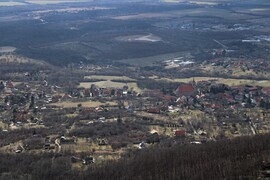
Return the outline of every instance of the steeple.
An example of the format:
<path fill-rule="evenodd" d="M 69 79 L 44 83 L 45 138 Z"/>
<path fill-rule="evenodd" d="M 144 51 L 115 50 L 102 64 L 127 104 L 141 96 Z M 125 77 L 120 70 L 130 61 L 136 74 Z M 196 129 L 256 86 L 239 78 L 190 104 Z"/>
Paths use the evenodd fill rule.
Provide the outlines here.
<path fill-rule="evenodd" d="M 192 86 L 195 87 L 196 86 L 196 82 L 194 77 L 193 76 Z"/>

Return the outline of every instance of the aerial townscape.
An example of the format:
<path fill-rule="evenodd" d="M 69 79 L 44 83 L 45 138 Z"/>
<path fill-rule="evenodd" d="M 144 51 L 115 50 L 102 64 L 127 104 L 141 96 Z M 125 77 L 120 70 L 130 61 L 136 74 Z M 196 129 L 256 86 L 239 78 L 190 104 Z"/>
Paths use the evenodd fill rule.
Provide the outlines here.
<path fill-rule="evenodd" d="M 270 179 L 270 3 L 266 0 L 252 0 L 248 1 L 236 0 L 141 0 L 103 0 L 82 1 L 64 0 L 15 0 L 0 3 L 0 180 L 77 179 L 141 180 L 156 179 Z"/>

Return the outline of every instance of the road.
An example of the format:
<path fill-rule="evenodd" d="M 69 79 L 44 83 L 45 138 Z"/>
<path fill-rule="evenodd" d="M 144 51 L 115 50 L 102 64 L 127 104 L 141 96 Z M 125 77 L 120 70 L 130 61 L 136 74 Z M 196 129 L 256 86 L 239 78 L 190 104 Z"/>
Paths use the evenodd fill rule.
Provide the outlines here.
<path fill-rule="evenodd" d="M 228 49 L 228 47 L 220 42 L 220 41 L 213 39 L 214 41 L 220 45 L 225 49 Z"/>
<path fill-rule="evenodd" d="M 57 148 L 57 152 L 60 153 L 61 151 L 60 139 L 56 139 L 55 141 L 55 145 L 59 148 Z"/>

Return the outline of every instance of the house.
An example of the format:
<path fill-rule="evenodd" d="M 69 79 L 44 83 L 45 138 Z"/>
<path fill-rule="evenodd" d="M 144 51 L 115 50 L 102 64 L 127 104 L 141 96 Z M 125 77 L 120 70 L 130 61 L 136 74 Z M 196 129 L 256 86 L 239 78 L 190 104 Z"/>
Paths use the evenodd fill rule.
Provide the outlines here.
<path fill-rule="evenodd" d="M 184 130 L 175 130 L 174 135 L 177 137 L 184 137 L 186 135 L 186 131 Z"/>
<path fill-rule="evenodd" d="M 84 93 L 84 97 L 91 97 L 92 95 L 92 94 L 90 90 L 91 89 L 85 89 L 83 95 Z"/>
<path fill-rule="evenodd" d="M 121 89 L 117 89 L 115 92 L 115 96 L 120 97 L 123 95 L 123 90 Z"/>
<path fill-rule="evenodd" d="M 223 108 L 223 105 L 216 103 L 215 103 L 211 105 L 211 108 L 214 109 L 218 109 Z"/>
<path fill-rule="evenodd" d="M 149 144 L 152 143 L 160 142 L 160 140 L 159 136 L 157 132 L 155 132 L 147 136 L 146 142 Z"/>
<path fill-rule="evenodd" d="M 44 149 L 51 149 L 51 144 L 49 143 L 45 143 L 44 145 Z"/>
<path fill-rule="evenodd" d="M 44 146 L 43 146 L 45 150 L 52 149 L 56 148 L 55 147 L 51 145 L 51 141 L 50 137 L 46 137 L 44 142 Z"/>
<path fill-rule="evenodd" d="M 101 112 L 105 109 L 104 108 L 99 106 L 100 107 L 96 107 L 95 109 L 95 112 Z"/>
<path fill-rule="evenodd" d="M 177 88 L 176 93 L 179 97 L 180 96 L 184 95 L 185 96 L 190 96 L 195 94 L 195 88 L 190 84 L 182 84 Z"/>
<path fill-rule="evenodd" d="M 23 113 L 20 112 L 15 115 L 16 121 L 25 122 L 26 120 L 26 115 Z"/>
<path fill-rule="evenodd" d="M 124 85 L 123 88 L 124 90 L 128 90 L 130 88 L 126 85 Z"/>
<path fill-rule="evenodd" d="M 98 143 L 99 146 L 103 146 L 108 145 L 108 140 L 106 139 L 97 139 Z"/>
<path fill-rule="evenodd" d="M 175 101 L 176 99 L 176 97 L 174 96 L 168 95 L 164 95 L 162 98 L 163 100 L 168 101 Z"/>
<path fill-rule="evenodd" d="M 60 140 L 60 144 L 75 144 L 75 140 L 74 139 L 66 138 L 64 137 L 66 136 L 61 136 Z"/>
<path fill-rule="evenodd" d="M 51 98 L 48 98 L 48 100 L 50 103 L 54 103 L 59 102 L 59 101 L 61 98 L 62 97 L 58 95 L 54 95 L 56 96 L 52 96 Z"/>
<path fill-rule="evenodd" d="M 146 147 L 146 145 L 144 141 L 143 140 L 140 144 L 139 142 L 139 149 L 142 149 Z"/>
<path fill-rule="evenodd" d="M 72 96 L 68 94 L 64 94 L 66 95 L 62 96 L 63 101 L 64 100 L 68 100 L 72 98 Z"/>
<path fill-rule="evenodd" d="M 6 87 L 12 89 L 15 87 L 13 83 L 11 81 L 7 81 L 6 83 Z"/>
<path fill-rule="evenodd" d="M 203 130 L 198 130 L 198 134 L 202 136 L 206 136 L 207 134 L 207 132 Z"/>
<path fill-rule="evenodd" d="M 106 89 L 103 89 L 102 95 L 105 96 L 110 96 L 112 91 L 113 90 L 109 89 L 105 88 Z"/>
<path fill-rule="evenodd" d="M 191 141 L 190 144 L 203 144 L 199 141 Z"/>
<path fill-rule="evenodd" d="M 82 158 L 82 163 L 85 165 L 91 164 L 96 162 L 95 161 L 94 157 L 87 157 L 83 159 Z"/>
<path fill-rule="evenodd" d="M 161 97 L 165 95 L 160 91 L 158 90 L 146 90 L 143 92 L 143 96 L 144 95 L 148 97 Z"/>
<path fill-rule="evenodd" d="M 71 158 L 71 162 L 74 163 L 82 161 L 82 159 L 76 156 L 72 156 Z"/>
<path fill-rule="evenodd" d="M 270 96 L 270 87 L 265 87 L 261 90 L 263 94 Z"/>
<path fill-rule="evenodd" d="M 80 113 L 80 114 L 85 115 L 95 112 L 95 109 L 93 108 L 85 108 L 81 110 Z"/>
<path fill-rule="evenodd" d="M 150 108 L 146 111 L 149 113 L 153 113 L 158 114 L 160 113 L 160 108 L 154 107 Z"/>

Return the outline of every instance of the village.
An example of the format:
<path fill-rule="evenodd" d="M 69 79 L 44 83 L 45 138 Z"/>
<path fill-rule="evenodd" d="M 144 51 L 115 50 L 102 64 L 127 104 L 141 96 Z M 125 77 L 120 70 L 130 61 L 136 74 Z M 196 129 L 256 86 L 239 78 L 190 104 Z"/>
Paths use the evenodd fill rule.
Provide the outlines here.
<path fill-rule="evenodd" d="M 63 82 L 58 84 L 50 82 L 50 74 L 53 70 L 43 70 L 37 73 L 28 72 L 8 74 L 5 80 L 0 80 L 0 135 L 1 139 L 0 151 L 7 153 L 34 153 L 50 151 L 57 154 L 68 152 L 75 168 L 81 168 L 87 164 L 98 163 L 121 158 L 129 150 L 141 150 L 157 144 L 173 144 L 177 143 L 188 144 L 201 144 L 206 142 L 248 135 L 253 135 L 269 132 L 270 122 L 270 88 L 262 79 L 267 79 L 267 62 L 261 60 L 253 64 L 248 61 L 234 61 L 227 58 L 220 58 L 204 62 L 196 67 L 196 64 L 188 64 L 176 68 L 197 68 L 203 70 L 210 67 L 223 68 L 225 65 L 231 78 L 235 78 L 233 71 L 251 72 L 258 75 L 253 80 L 233 83 L 228 83 L 219 77 L 215 78 L 191 77 L 185 80 L 174 79 L 173 86 L 149 89 L 138 87 L 139 80 L 134 77 L 116 75 L 112 76 L 91 75 L 83 76 L 82 83 L 76 82 L 74 86 L 68 86 Z M 115 67 L 98 67 L 98 72 L 109 71 Z M 160 77 L 148 77 L 151 82 L 163 82 Z M 73 71 L 91 71 L 81 65 Z M 238 77 L 245 78 L 250 74 L 238 73 Z M 15 82 L 16 77 L 21 82 Z M 263 81 L 260 87 L 259 81 Z M 95 71 L 96 67 L 90 70 Z"/>

